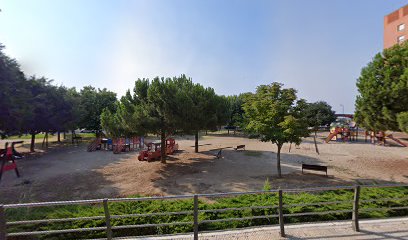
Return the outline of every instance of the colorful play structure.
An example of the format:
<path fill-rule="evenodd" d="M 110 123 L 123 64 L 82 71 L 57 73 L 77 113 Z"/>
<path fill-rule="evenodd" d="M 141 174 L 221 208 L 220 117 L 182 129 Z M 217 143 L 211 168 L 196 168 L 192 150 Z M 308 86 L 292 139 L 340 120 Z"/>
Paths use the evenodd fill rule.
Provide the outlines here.
<path fill-rule="evenodd" d="M 141 161 L 150 161 L 161 158 L 161 142 L 157 141 L 145 143 L 143 137 L 133 137 L 131 138 L 111 138 L 113 139 L 105 138 L 97 138 L 92 141 L 88 146 L 87 151 L 92 152 L 98 150 L 112 150 L 113 153 L 116 154 L 123 152 L 138 150 L 142 150 L 139 152 L 138 159 Z M 166 151 L 166 155 L 171 155 L 180 148 L 173 138 L 168 138 L 165 143 Z M 143 148 L 147 147 L 147 149 Z"/>
<path fill-rule="evenodd" d="M 399 139 L 393 136 L 393 134 L 386 134 L 385 132 L 381 131 L 376 132 L 372 131 L 366 131 L 365 134 L 365 140 L 367 143 L 367 137 L 370 137 L 370 142 L 374 144 L 377 142 L 381 145 L 385 145 L 387 139 L 388 139 L 392 140 L 398 144 L 403 147 L 408 147 L 408 144 L 403 142 Z"/>
<path fill-rule="evenodd" d="M 333 140 L 346 142 L 347 141 L 357 141 L 358 133 L 358 128 L 355 122 L 353 122 L 351 118 L 345 117 L 341 117 L 336 119 L 336 121 L 330 124 L 330 133 L 324 142 L 328 143 Z"/>
<path fill-rule="evenodd" d="M 19 141 L 17 142 L 12 142 L 10 145 L 7 141 L 5 144 L 5 148 L 4 149 L 0 149 L 0 166 L 1 164 L 0 171 L 0 182 L 2 177 L 2 176 L 6 171 L 10 171 L 14 170 L 18 178 L 20 175 L 15 160 L 23 157 L 21 154 L 16 151 L 14 145 L 23 143 L 23 141 Z"/>
<path fill-rule="evenodd" d="M 114 154 L 118 154 L 119 153 L 128 151 L 132 151 L 138 148 L 142 148 L 142 137 L 122 138 L 103 138 L 97 137 L 99 138 L 94 139 L 88 146 L 87 150 L 90 152 L 98 150 L 112 150 Z"/>
<path fill-rule="evenodd" d="M 333 140 L 346 142 L 347 141 L 357 141 L 358 135 L 359 130 L 356 123 L 352 121 L 352 119 L 348 117 L 342 117 L 333 122 L 330 126 L 330 133 L 325 140 L 326 144 Z M 371 131 L 364 131 L 365 138 L 365 142 L 367 142 L 367 137 L 370 137 L 370 141 L 374 144 L 377 142 L 383 145 L 386 143 L 386 139 L 390 139 L 394 141 L 400 145 L 404 147 L 408 147 L 408 144 L 407 144 L 396 138 L 391 134 L 387 134 L 382 131 L 377 132 Z"/>
<path fill-rule="evenodd" d="M 161 142 L 155 141 L 157 142 L 151 142 L 147 144 L 147 150 L 140 151 L 138 158 L 139 161 L 151 161 L 155 159 L 159 159 L 161 156 Z M 178 150 L 178 145 L 173 138 L 168 138 L 165 143 L 166 153 L 167 155 L 171 155 L 175 153 L 174 152 Z"/>

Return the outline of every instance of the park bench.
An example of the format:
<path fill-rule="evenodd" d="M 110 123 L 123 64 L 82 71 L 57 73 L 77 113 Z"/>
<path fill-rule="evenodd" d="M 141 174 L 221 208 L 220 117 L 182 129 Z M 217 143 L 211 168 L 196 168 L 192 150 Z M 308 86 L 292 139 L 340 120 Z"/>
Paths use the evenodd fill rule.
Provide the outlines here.
<path fill-rule="evenodd" d="M 245 150 L 245 145 L 238 145 L 238 146 L 234 148 L 234 150 L 238 150 L 241 149 Z"/>
<path fill-rule="evenodd" d="M 306 170 L 311 170 L 325 172 L 326 174 L 326 176 L 328 176 L 327 171 L 327 166 L 316 165 L 306 164 L 302 164 L 302 175 L 303 173 L 304 168 Z"/>

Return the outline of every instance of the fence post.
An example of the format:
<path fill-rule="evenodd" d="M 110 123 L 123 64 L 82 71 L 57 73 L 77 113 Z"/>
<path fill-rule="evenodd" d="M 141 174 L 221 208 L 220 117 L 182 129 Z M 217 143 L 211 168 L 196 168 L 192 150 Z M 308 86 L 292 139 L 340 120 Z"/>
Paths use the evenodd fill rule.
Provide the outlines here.
<path fill-rule="evenodd" d="M 198 240 L 198 233 L 199 229 L 198 218 L 198 195 L 194 195 L 194 240 Z"/>
<path fill-rule="evenodd" d="M 360 191 L 360 187 L 359 185 L 354 188 L 354 198 L 353 205 L 352 220 L 352 224 L 353 230 L 358 232 L 360 231 L 359 224 L 359 205 Z"/>
<path fill-rule="evenodd" d="M 110 220 L 110 215 L 108 205 L 108 199 L 104 199 L 103 202 L 104 211 L 105 215 L 106 229 L 107 239 L 110 240 L 112 239 L 112 230 Z"/>
<path fill-rule="evenodd" d="M 280 188 L 278 192 L 279 196 L 279 202 L 278 209 L 279 219 L 280 231 L 280 235 L 281 237 L 285 237 L 284 223 L 283 208 L 283 192 Z"/>
<path fill-rule="evenodd" d="M 0 205 L 0 240 L 6 240 L 6 221 L 5 210 L 3 206 L 4 205 Z"/>

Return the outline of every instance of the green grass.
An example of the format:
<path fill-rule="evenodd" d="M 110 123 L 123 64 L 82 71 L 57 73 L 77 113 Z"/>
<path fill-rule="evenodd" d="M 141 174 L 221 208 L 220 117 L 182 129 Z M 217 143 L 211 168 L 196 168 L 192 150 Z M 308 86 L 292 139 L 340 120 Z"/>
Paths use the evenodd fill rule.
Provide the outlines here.
<path fill-rule="evenodd" d="M 91 206 L 64 206 L 21 209 L 6 209 L 7 221 L 76 217 L 93 216 L 104 216 L 102 205 L 93 205 Z M 161 201 L 153 201 L 109 203 L 110 215 L 187 211 L 193 211 L 193 200 L 163 200 Z M 210 209 L 235 208 L 253 206 L 275 206 L 279 203 L 277 194 L 244 195 L 235 197 L 219 198 L 212 202 L 200 200 L 199 209 Z M 338 190 L 315 193 L 284 194 L 284 204 L 309 203 L 340 201 L 348 201 L 353 199 L 353 190 Z M 61 223 L 43 224 L 33 224 L 18 226 L 12 226 L 8 227 L 8 232 L 23 231 L 31 231 L 76 228 L 95 227 L 104 226 L 104 220 L 93 220 L 91 221 L 74 221 Z M 118 230 L 114 231 L 114 237 L 159 234 L 169 234 L 190 232 L 193 230 L 191 225 L 175 225 L 163 227 L 150 227 Z M 157 223 L 184 222 L 194 221 L 191 213 L 190 215 L 179 215 L 144 217 L 143 216 L 114 219 L 111 222 L 113 226 L 123 225 Z M 216 219 L 223 219 L 276 214 L 276 207 L 266 209 L 258 209 L 232 210 L 218 213 L 208 212 L 199 214 L 199 220 Z M 204 224 L 200 225 L 200 231 L 209 230 L 217 230 L 265 225 L 278 224 L 278 218 L 258 219 L 240 221 L 230 221 Z M 361 192 L 361 199 L 402 198 L 408 196 L 408 188 L 387 188 L 381 189 L 377 188 L 369 189 L 363 188 Z M 284 209 L 284 213 L 316 212 L 338 210 L 349 210 L 353 207 L 351 203 L 289 207 Z M 351 213 L 335 213 L 337 214 L 316 215 L 293 217 L 285 217 L 285 223 L 291 223 L 336 220 L 351 220 Z M 67 239 L 90 238 L 104 238 L 106 233 L 102 232 L 88 232 L 41 236 L 37 239 Z M 408 209 L 396 210 L 365 212 L 360 213 L 360 218 L 379 218 L 408 215 Z M 408 200 L 379 200 L 371 203 L 361 203 L 360 209 L 385 207 L 408 206 Z"/>
<path fill-rule="evenodd" d="M 31 135 L 25 135 L 17 136 L 19 135 L 16 135 L 8 137 L 8 139 L 22 139 L 26 140 L 27 139 L 31 139 Z M 41 134 L 36 134 L 35 139 L 42 139 L 44 138 L 45 134 L 43 134 L 39 133 Z M 52 137 L 52 135 L 49 135 L 49 137 Z"/>
<path fill-rule="evenodd" d="M 254 157 L 259 157 L 263 155 L 263 153 L 258 151 L 254 151 L 246 150 L 244 153 L 244 155 Z"/>
<path fill-rule="evenodd" d="M 17 136 L 19 135 L 14 135 L 7 138 L 8 139 L 12 139 L 10 140 L 17 139 L 22 139 L 24 140 L 31 139 L 31 135 L 25 135 Z M 95 133 L 80 133 L 75 135 L 80 136 L 84 138 L 93 138 L 96 136 Z M 35 139 L 43 139 L 45 135 L 46 134 L 40 133 L 38 134 L 36 134 Z M 49 138 L 56 137 L 57 135 L 58 134 L 51 135 L 53 134 L 49 134 Z M 66 134 L 66 139 L 70 139 L 71 138 L 71 134 Z M 63 134 L 61 132 L 61 139 L 63 138 Z"/>

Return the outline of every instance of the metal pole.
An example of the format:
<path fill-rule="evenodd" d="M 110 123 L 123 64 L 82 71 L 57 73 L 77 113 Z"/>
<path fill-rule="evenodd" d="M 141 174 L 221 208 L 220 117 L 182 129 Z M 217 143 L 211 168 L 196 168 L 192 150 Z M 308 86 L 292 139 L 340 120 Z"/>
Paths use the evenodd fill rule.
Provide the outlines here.
<path fill-rule="evenodd" d="M 278 209 L 279 219 L 280 231 L 280 235 L 281 237 L 285 237 L 284 223 L 283 208 L 283 192 L 280 188 L 278 192 L 279 196 L 279 202 Z"/>
<path fill-rule="evenodd" d="M 0 205 L 0 240 L 6 240 L 6 221 L 5 210 L 3 206 L 4 205 Z"/>
<path fill-rule="evenodd" d="M 108 199 L 104 199 L 103 202 L 104 211 L 105 215 L 106 229 L 107 239 L 110 240 L 112 239 L 112 230 L 110 220 L 110 215 L 108 205 Z"/>
<path fill-rule="evenodd" d="M 198 240 L 199 223 L 198 222 L 198 196 L 196 195 L 194 195 L 194 240 Z"/>
<path fill-rule="evenodd" d="M 360 231 L 359 224 L 359 206 L 360 190 L 360 186 L 356 186 L 354 190 L 354 199 L 353 204 L 352 221 L 352 226 L 354 231 L 358 232 Z"/>

